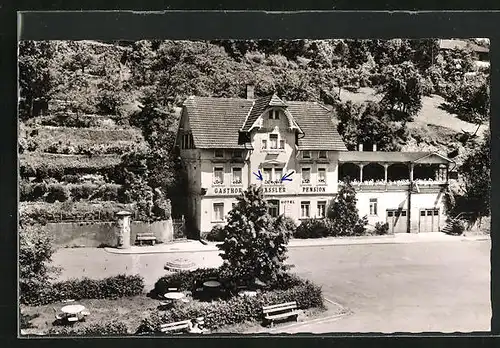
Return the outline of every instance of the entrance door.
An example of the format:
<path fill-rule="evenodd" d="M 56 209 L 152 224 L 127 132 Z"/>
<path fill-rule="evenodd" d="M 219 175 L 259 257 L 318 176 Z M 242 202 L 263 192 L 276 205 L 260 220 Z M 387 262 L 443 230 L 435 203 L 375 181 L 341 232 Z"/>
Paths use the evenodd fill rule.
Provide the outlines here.
<path fill-rule="evenodd" d="M 279 200 L 269 200 L 267 201 L 268 205 L 268 210 L 269 214 L 273 217 L 278 217 L 280 213 L 279 211 L 279 207 L 280 203 Z"/>
<path fill-rule="evenodd" d="M 439 209 L 429 208 L 424 209 L 420 209 L 419 220 L 419 232 L 439 232 Z"/>
<path fill-rule="evenodd" d="M 387 216 L 386 220 L 389 225 L 389 229 L 391 233 L 407 233 L 407 209 L 387 209 Z"/>

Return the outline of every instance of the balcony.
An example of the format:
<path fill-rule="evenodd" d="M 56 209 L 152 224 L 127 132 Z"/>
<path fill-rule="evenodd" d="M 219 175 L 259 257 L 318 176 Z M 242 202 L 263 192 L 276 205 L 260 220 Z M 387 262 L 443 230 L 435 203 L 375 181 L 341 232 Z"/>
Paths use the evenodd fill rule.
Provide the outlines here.
<path fill-rule="evenodd" d="M 363 182 L 355 181 L 351 181 L 351 185 L 358 191 L 371 192 L 400 191 L 408 191 L 410 187 L 410 180 L 396 180 L 392 181 L 376 180 L 368 180 Z M 432 180 L 414 180 L 414 191 L 422 193 L 430 193 L 439 192 L 443 188 L 447 186 L 447 183 L 444 181 Z M 344 184 L 344 182 L 339 182 L 340 185 Z"/>

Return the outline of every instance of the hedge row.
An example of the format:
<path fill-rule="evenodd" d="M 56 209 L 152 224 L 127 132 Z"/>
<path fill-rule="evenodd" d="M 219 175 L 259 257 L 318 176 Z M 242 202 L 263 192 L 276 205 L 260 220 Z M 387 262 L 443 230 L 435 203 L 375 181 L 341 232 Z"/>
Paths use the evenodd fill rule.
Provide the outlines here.
<path fill-rule="evenodd" d="M 36 175 L 37 171 L 63 170 L 68 169 L 94 169 L 113 168 L 121 163 L 121 157 L 118 155 L 99 155 L 95 156 L 81 155 L 69 155 L 40 153 L 25 153 L 20 155 L 20 164 L 21 176 L 31 176 L 29 175 L 23 175 L 23 172 L 30 174 L 34 173 Z"/>
<path fill-rule="evenodd" d="M 139 148 L 145 148 L 145 144 L 135 143 L 128 141 L 119 141 L 109 144 L 80 144 L 76 145 L 69 142 L 66 143 L 58 142 L 53 143 L 42 149 L 43 152 L 55 154 L 87 155 L 93 155 L 116 154 L 121 155 L 134 150 L 139 150 Z"/>
<path fill-rule="evenodd" d="M 202 302 L 194 301 L 190 303 L 181 305 L 176 305 L 171 309 L 166 311 L 163 315 L 153 311 L 148 318 L 143 319 L 138 330 L 139 333 L 160 333 L 160 324 L 191 319 L 202 316 L 205 318 L 205 326 L 209 329 L 214 330 L 228 325 L 232 325 L 248 321 L 259 321 L 263 319 L 262 314 L 262 307 L 268 305 L 277 304 L 285 302 L 296 301 L 299 309 L 318 308 L 324 308 L 324 305 L 321 288 L 306 280 L 301 280 L 301 284 L 289 288 L 285 290 L 275 290 L 263 292 L 253 297 L 246 296 L 242 297 L 236 296 L 226 301 L 222 301 Z"/>
<path fill-rule="evenodd" d="M 114 335 L 127 335 L 128 333 L 127 327 L 124 323 L 117 321 L 111 321 L 111 322 L 95 324 L 86 325 L 84 322 L 75 327 L 62 326 L 58 327 L 53 327 L 48 330 L 48 335 L 77 336 L 91 336 Z"/>
<path fill-rule="evenodd" d="M 144 281 L 142 277 L 137 275 L 130 276 L 124 275 L 117 276 L 96 280 L 87 278 L 75 279 L 71 279 L 66 281 L 54 283 L 50 286 L 43 289 L 41 293 L 21 293 L 21 303 L 28 305 L 35 306 L 43 305 L 69 299 L 79 300 L 84 299 L 115 299 L 124 297 L 140 295 L 144 289 Z"/>
<path fill-rule="evenodd" d="M 88 127 L 115 127 L 115 122 L 111 118 L 103 116 L 95 115 L 81 115 L 70 113 L 58 113 L 51 115 L 38 117 L 31 122 L 28 122 L 31 124 L 36 123 L 44 126 L 65 127 L 90 128 Z"/>
<path fill-rule="evenodd" d="M 359 218 L 351 234 L 346 234 L 343 229 L 336 225 L 330 220 L 326 218 L 324 219 L 315 219 L 315 218 L 303 220 L 301 224 L 296 229 L 293 235 L 296 238 L 302 239 L 347 236 L 354 236 L 371 235 L 373 231 L 369 231 L 366 227 L 368 221 L 366 217 Z M 377 234 L 384 234 L 388 233 L 388 226 L 382 223 L 378 225 L 377 224 L 375 232 Z"/>
<path fill-rule="evenodd" d="M 130 204 L 123 204 L 111 201 L 95 202 L 91 203 L 82 201 L 83 202 L 62 202 L 48 203 L 44 202 L 30 203 L 21 203 L 19 206 L 20 220 L 42 223 L 53 222 L 76 221 L 115 221 L 117 212 L 124 210 L 135 212 L 135 206 Z"/>
<path fill-rule="evenodd" d="M 67 185 L 59 183 L 53 184 L 30 182 L 23 180 L 19 184 L 20 201 L 25 202 L 25 201 L 32 202 L 42 200 L 52 203 L 56 201 L 64 202 L 70 199 L 77 201 L 91 199 L 97 199 L 105 201 L 116 201 L 118 200 L 120 185 L 116 184 L 105 184 L 101 185 L 88 183 L 78 184 L 71 184 Z"/>

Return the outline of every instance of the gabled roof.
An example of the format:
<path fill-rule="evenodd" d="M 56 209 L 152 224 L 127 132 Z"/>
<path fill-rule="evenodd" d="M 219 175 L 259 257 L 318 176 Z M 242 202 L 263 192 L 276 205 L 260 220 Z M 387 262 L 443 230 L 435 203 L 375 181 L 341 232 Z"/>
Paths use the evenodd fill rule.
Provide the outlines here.
<path fill-rule="evenodd" d="M 480 46 L 474 43 L 468 42 L 463 40 L 451 39 L 443 39 L 439 41 L 439 45 L 440 49 L 465 49 L 469 48 L 474 51 L 477 52 L 489 52 L 489 49 L 486 47 Z"/>
<path fill-rule="evenodd" d="M 299 138 L 298 145 L 300 150 L 323 150 L 346 151 L 347 149 L 333 122 L 333 112 L 329 110 L 325 107 L 315 102 L 297 102 L 287 102 L 288 106 L 288 110 L 292 115 L 303 132 L 305 136 Z"/>
<path fill-rule="evenodd" d="M 354 162 L 377 163 L 436 163 L 428 161 L 429 158 L 435 156 L 439 157 L 442 161 L 442 163 L 454 163 L 454 161 L 437 153 L 429 152 L 395 152 L 373 151 L 344 151 L 339 153 L 339 162 Z"/>
<path fill-rule="evenodd" d="M 270 103 L 273 99 L 274 95 L 270 95 L 268 96 L 256 99 L 250 112 L 241 129 L 241 131 L 245 132 L 249 131 L 252 126 L 259 117 L 269 105 Z"/>
<path fill-rule="evenodd" d="M 188 115 L 195 146 L 198 148 L 223 148 L 244 149 L 245 145 L 238 144 L 239 132 L 241 126 L 244 122 L 254 101 L 244 99 L 230 98 L 194 97 L 189 97 L 183 104 Z"/>
<path fill-rule="evenodd" d="M 190 97 L 185 101 L 184 106 L 188 116 L 196 148 L 245 148 L 244 144 L 238 144 L 239 132 L 247 132 L 270 104 L 285 107 L 300 128 L 298 133 L 303 133 L 303 137 L 299 139 L 299 149 L 310 150 L 335 150 L 339 151 L 347 150 L 332 120 L 333 113 L 318 103 L 306 102 L 285 102 L 273 95 L 254 100 L 231 98 L 196 97 Z"/>

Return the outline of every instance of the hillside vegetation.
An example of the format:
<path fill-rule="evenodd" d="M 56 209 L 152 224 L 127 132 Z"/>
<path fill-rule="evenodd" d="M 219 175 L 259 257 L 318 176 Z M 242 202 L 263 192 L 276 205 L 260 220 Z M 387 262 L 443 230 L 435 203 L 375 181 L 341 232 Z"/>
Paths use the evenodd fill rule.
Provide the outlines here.
<path fill-rule="evenodd" d="M 148 41 L 105 43 L 92 41 L 21 42 L 19 59 L 21 96 L 20 105 L 21 201 L 52 204 L 48 201 L 119 204 L 132 204 L 139 219 L 154 219 L 171 215 L 167 197 L 174 201 L 174 216 L 185 214 L 184 194 L 186 187 L 181 165 L 172 150 L 179 113 L 175 111 L 189 95 L 224 97 L 245 97 L 245 86 L 253 83 L 257 97 L 276 92 L 284 100 L 313 101 L 333 106 L 340 133 L 349 149 L 355 149 L 358 143 L 377 143 L 379 150 L 437 151 L 454 157 L 459 165 L 466 159 L 466 153 L 477 147 L 489 120 L 489 70 L 475 68 L 473 52 L 467 49 L 440 52 L 437 40 L 339 40 L 243 41 L 221 40 L 209 42 L 185 41 Z M 102 195 L 87 195 L 68 185 L 97 185 L 112 191 Z"/>

